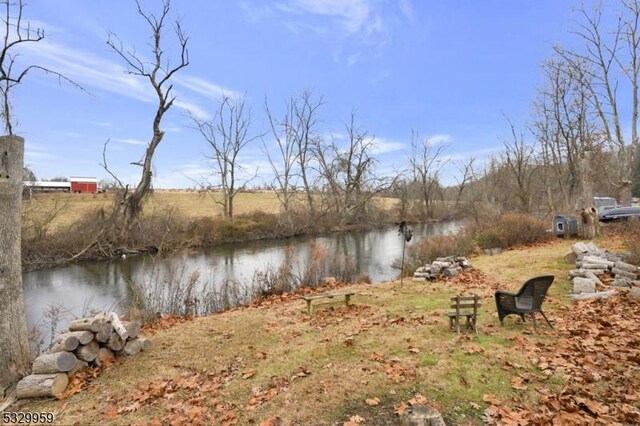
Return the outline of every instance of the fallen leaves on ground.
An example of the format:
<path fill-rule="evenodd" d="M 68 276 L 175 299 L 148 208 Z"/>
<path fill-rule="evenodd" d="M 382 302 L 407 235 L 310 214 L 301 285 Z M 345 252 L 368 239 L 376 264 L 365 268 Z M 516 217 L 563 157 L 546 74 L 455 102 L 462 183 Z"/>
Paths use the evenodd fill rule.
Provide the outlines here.
<path fill-rule="evenodd" d="M 504 289 L 505 286 L 499 283 L 491 281 L 484 272 L 474 269 L 472 270 L 465 270 L 460 274 L 454 277 L 447 278 L 443 277 L 442 280 L 459 287 L 462 287 L 466 290 L 472 290 L 480 296 L 483 297 L 492 297 L 497 289 Z"/>
<path fill-rule="evenodd" d="M 526 382 L 537 388 L 540 395 L 537 406 L 533 407 L 516 401 L 502 402 L 489 395 L 485 395 L 484 401 L 492 404 L 485 411 L 485 421 L 494 424 L 640 424 L 640 302 L 622 291 L 617 295 L 605 300 L 590 300 L 577 302 L 555 319 L 558 338 L 547 342 L 518 337 L 513 340 L 541 372 L 539 376 L 515 376 L 510 385 L 516 390 L 526 390 Z M 560 391 L 553 392 L 545 388 L 545 382 L 554 375 L 565 377 L 566 383 Z"/>
<path fill-rule="evenodd" d="M 148 335 L 152 335 L 156 332 L 161 330 L 165 330 L 173 327 L 176 325 L 184 323 L 191 320 L 191 317 L 182 317 L 174 315 L 168 315 L 166 316 L 162 316 L 157 318 L 151 322 L 144 325 L 141 330 L 144 334 Z"/>
<path fill-rule="evenodd" d="M 370 398 L 365 400 L 365 403 L 370 406 L 375 406 L 379 404 L 380 403 L 380 399 L 376 397 L 377 398 Z"/>
<path fill-rule="evenodd" d="M 223 401 L 218 401 L 219 393 L 226 383 L 234 378 L 234 372 L 230 370 L 224 370 L 217 374 L 208 371 L 198 372 L 185 372 L 172 379 L 159 379 L 140 385 L 133 394 L 119 397 L 111 397 L 107 400 L 112 406 L 103 413 L 104 418 L 110 419 L 119 415 L 124 416 L 134 413 L 143 407 L 151 405 L 162 407 L 169 424 L 213 424 L 230 425 L 238 423 L 233 404 Z"/>
<path fill-rule="evenodd" d="M 73 375 L 69 380 L 66 390 L 56 397 L 61 400 L 67 398 L 84 390 L 90 389 L 92 383 L 99 375 L 102 370 L 107 368 L 105 367 L 87 367 L 80 370 Z"/>
<path fill-rule="evenodd" d="M 429 399 L 421 394 L 417 393 L 414 397 L 405 402 L 406 401 L 402 401 L 399 405 L 394 411 L 397 415 L 401 416 L 407 408 L 417 406 L 427 406 L 440 411 L 442 410 L 442 405 L 436 402 Z"/>
<path fill-rule="evenodd" d="M 358 415 L 354 415 L 350 417 L 348 421 L 343 423 L 343 426 L 353 426 L 364 425 L 367 421 L 362 417 Z"/>

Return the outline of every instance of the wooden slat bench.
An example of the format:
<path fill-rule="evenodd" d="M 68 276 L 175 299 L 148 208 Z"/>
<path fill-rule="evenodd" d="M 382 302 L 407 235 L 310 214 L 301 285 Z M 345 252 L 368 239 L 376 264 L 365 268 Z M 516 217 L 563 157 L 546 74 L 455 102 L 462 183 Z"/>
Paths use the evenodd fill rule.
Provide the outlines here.
<path fill-rule="evenodd" d="M 479 296 L 475 295 L 470 296 L 457 296 L 451 299 L 451 307 L 456 311 L 447 313 L 450 321 L 450 329 L 455 330 L 460 334 L 460 320 L 462 317 L 466 318 L 465 328 L 473 330 L 478 334 L 477 325 L 477 320 L 478 308 L 482 306 Z"/>
<path fill-rule="evenodd" d="M 315 300 L 323 299 L 327 298 L 330 299 L 338 297 L 344 297 L 345 305 L 348 306 L 350 305 L 350 299 L 355 293 L 355 291 L 347 291 L 343 292 L 334 292 L 336 293 L 331 292 L 325 293 L 315 294 L 307 296 L 301 296 L 301 299 L 305 300 L 307 304 L 307 311 L 310 316 L 313 311 L 313 307 L 312 302 Z"/>

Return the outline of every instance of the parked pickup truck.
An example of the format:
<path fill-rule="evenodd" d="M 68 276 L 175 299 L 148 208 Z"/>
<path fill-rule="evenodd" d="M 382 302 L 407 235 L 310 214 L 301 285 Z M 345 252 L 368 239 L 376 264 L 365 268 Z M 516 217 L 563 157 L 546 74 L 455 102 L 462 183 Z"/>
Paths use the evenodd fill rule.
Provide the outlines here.
<path fill-rule="evenodd" d="M 613 208 L 602 211 L 599 215 L 599 220 L 604 222 L 609 221 L 620 220 L 627 219 L 631 217 L 640 217 L 640 207 L 616 207 L 618 208 Z"/>

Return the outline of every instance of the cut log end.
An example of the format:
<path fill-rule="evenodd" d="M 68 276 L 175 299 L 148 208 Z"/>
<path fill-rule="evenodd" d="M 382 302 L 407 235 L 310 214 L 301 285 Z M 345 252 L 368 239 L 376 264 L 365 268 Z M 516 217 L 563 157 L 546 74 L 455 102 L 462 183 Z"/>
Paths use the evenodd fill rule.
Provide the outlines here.
<path fill-rule="evenodd" d="M 69 371 L 74 368 L 78 360 L 74 354 L 69 352 L 56 352 L 54 353 L 44 354 L 35 359 L 34 361 L 32 370 L 34 374 L 49 374 Z"/>
<path fill-rule="evenodd" d="M 152 345 L 152 341 L 149 339 L 143 336 L 138 337 L 138 339 L 140 343 L 142 352 L 143 351 L 147 351 L 151 349 Z"/>
<path fill-rule="evenodd" d="M 25 377 L 16 385 L 16 395 L 19 399 L 56 396 L 65 390 L 69 381 L 67 374 L 63 373 L 58 373 L 56 374 L 33 374 Z"/>
<path fill-rule="evenodd" d="M 126 329 L 128 337 L 128 338 L 132 339 L 138 337 L 139 334 L 141 329 L 141 323 L 138 321 L 123 321 L 122 323 Z"/>
<path fill-rule="evenodd" d="M 80 346 L 76 351 L 77 358 L 85 361 L 90 362 L 94 360 L 97 356 L 99 351 L 99 344 L 95 341 L 88 343 L 90 344 Z"/>
<path fill-rule="evenodd" d="M 74 320 L 69 323 L 69 331 L 88 331 L 95 332 L 99 331 L 101 326 L 103 322 L 98 319 L 94 318 L 84 318 L 82 319 Z"/>
<path fill-rule="evenodd" d="M 122 350 L 123 351 L 121 351 L 123 355 L 132 356 L 137 354 L 141 351 L 142 347 L 141 343 L 138 338 L 127 341 Z"/>

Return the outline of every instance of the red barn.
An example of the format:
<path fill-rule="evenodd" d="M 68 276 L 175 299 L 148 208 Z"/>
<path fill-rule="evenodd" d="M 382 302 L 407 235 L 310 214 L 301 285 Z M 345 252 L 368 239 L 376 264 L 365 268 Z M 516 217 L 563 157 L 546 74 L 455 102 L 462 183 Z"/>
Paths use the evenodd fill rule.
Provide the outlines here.
<path fill-rule="evenodd" d="M 71 193 L 98 193 L 97 179 L 92 177 L 71 177 L 69 178 L 71 185 Z"/>

